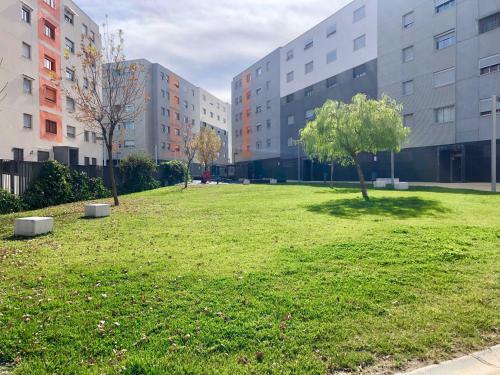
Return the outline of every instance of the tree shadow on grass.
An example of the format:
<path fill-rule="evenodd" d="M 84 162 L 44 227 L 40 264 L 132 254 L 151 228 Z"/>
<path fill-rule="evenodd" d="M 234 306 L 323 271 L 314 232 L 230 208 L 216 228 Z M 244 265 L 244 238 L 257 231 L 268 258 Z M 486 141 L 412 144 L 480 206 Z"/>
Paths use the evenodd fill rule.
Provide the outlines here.
<path fill-rule="evenodd" d="M 403 219 L 426 216 L 435 216 L 451 212 L 448 208 L 444 207 L 440 202 L 433 200 L 422 199 L 418 197 L 386 197 L 382 198 L 372 198 L 367 202 L 360 198 L 346 199 L 339 199 L 330 201 L 315 205 L 308 206 L 307 209 L 311 212 L 330 215 L 345 218 L 354 218 L 365 215 L 373 215 L 385 217 L 394 217 Z"/>

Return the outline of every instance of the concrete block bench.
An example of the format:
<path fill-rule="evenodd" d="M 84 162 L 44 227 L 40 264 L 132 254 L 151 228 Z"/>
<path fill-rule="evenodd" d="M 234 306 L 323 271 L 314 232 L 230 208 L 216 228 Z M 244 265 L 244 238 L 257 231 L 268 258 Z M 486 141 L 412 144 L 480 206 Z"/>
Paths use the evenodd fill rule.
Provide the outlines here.
<path fill-rule="evenodd" d="M 246 179 L 244 180 L 243 181 L 243 185 L 250 185 L 250 180 Z"/>
<path fill-rule="evenodd" d="M 394 188 L 397 190 L 409 190 L 409 183 L 407 182 L 397 182 L 399 183 L 395 183 Z"/>
<path fill-rule="evenodd" d="M 271 179 L 270 182 L 270 184 L 277 184 L 278 183 L 277 179 Z"/>
<path fill-rule="evenodd" d="M 46 234 L 53 231 L 53 226 L 54 220 L 50 217 L 30 217 L 24 218 L 15 219 L 14 236 L 19 237 L 33 237 L 41 235 Z"/>
<path fill-rule="evenodd" d="M 377 178 L 376 181 L 381 182 L 383 182 L 387 184 L 392 184 L 392 179 L 390 178 Z M 394 183 L 398 183 L 400 182 L 399 178 L 394 178 Z"/>
<path fill-rule="evenodd" d="M 376 180 L 378 181 L 374 181 L 373 185 L 375 189 L 376 188 L 386 188 L 387 183 L 384 181 L 380 181 Z"/>
<path fill-rule="evenodd" d="M 86 205 L 85 206 L 85 217 L 90 218 L 98 218 L 110 216 L 111 212 L 111 209 L 109 204 L 88 204 Z"/>

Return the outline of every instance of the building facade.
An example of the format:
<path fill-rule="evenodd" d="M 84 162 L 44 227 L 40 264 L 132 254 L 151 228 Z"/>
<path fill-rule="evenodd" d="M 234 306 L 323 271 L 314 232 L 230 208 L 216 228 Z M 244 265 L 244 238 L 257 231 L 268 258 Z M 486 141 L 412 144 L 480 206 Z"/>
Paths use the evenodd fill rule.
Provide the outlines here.
<path fill-rule="evenodd" d="M 200 131 L 201 127 L 207 127 L 215 130 L 221 139 L 222 147 L 216 164 L 227 164 L 229 160 L 229 136 L 228 131 L 231 121 L 231 106 L 204 90 L 198 87 L 166 68 L 156 63 L 152 63 L 144 59 L 127 61 L 126 64 L 138 64 L 145 77 L 145 98 L 143 103 L 134 103 L 145 108 L 141 116 L 131 123 L 120 124 L 114 147 L 114 158 L 116 162 L 131 154 L 142 153 L 159 162 L 171 160 L 183 160 L 182 141 L 182 131 L 185 126 L 189 126 L 195 133 Z"/>
<path fill-rule="evenodd" d="M 74 118 L 75 104 L 74 99 L 66 95 L 62 87 L 70 85 L 75 76 L 80 73 L 78 53 L 83 35 L 101 49 L 101 42 L 98 25 L 70 0 L 3 0 L 0 4 L 0 43 L 3 52 L 0 52 L 0 86 L 6 83 L 5 97 L 0 103 L 0 159 L 35 161 L 54 159 L 69 165 L 102 164 L 102 146 L 96 133 L 88 130 Z"/>
<path fill-rule="evenodd" d="M 253 99 L 257 74 L 264 61 L 272 60 L 269 55 L 233 79 L 232 92 L 234 135 L 248 132 L 246 143 L 234 139 L 234 148 L 245 144 L 248 149 L 245 158 L 239 160 L 239 175 L 251 178 L 277 178 L 295 180 L 322 180 L 327 178 L 329 168 L 306 157 L 297 142 L 300 131 L 314 115 L 314 110 L 329 99 L 347 102 L 357 93 L 364 93 L 373 98 L 387 94 L 404 104 L 404 122 L 412 131 L 407 143 L 396 157 L 396 174 L 403 179 L 414 181 L 487 181 L 490 177 L 491 100 L 492 94 L 500 95 L 500 5 L 499 0 L 413 0 L 407 1 L 391 0 L 377 1 L 355 0 L 319 24 L 279 49 L 279 67 L 269 71 L 266 81 L 279 81 L 279 131 L 273 134 L 273 143 L 279 143 L 279 156 L 268 157 L 259 151 L 255 133 L 261 121 L 254 113 L 261 103 Z M 390 157 L 386 152 L 378 155 L 363 155 L 366 178 L 388 177 L 390 170 Z M 355 169 L 336 166 L 335 179 L 357 179 Z M 245 117 L 245 110 L 252 114 L 245 124 L 236 121 Z M 249 94 L 251 99 L 245 103 L 250 110 L 240 104 Z M 240 85 L 241 80 L 251 82 L 247 87 Z"/>

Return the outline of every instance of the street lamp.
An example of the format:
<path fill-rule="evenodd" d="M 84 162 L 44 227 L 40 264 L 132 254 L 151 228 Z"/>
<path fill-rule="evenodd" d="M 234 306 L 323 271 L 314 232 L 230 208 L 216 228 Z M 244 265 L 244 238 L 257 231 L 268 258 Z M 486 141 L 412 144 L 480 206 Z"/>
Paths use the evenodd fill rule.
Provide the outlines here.
<path fill-rule="evenodd" d="M 497 96 L 493 94 L 492 101 L 492 130 L 491 153 L 491 173 L 492 177 L 491 182 L 491 188 L 492 192 L 497 192 L 496 160 L 496 138 L 497 116 Z"/>

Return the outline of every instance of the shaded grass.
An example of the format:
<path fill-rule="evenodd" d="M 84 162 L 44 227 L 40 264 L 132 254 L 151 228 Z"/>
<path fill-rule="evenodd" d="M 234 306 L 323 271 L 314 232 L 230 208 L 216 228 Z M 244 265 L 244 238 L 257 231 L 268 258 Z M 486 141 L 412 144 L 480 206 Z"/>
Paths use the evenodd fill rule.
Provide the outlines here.
<path fill-rule="evenodd" d="M 55 233 L 28 241 L 10 241 L 13 215 L 0 217 L 0 317 L 0 365 L 18 361 L 15 372 L 26 374 L 55 373 L 228 373 L 318 373 L 374 368 L 381 363 L 394 371 L 410 361 L 432 361 L 450 357 L 453 353 L 472 350 L 498 342 L 499 311 L 500 225 L 498 196 L 425 191 L 411 192 L 371 191 L 372 201 L 364 204 L 356 190 L 318 186 L 218 186 L 182 190 L 169 188 L 124 197 L 122 205 L 114 209 L 111 217 L 99 220 L 80 220 L 83 204 L 71 204 L 32 213 L 55 216 Z"/>

